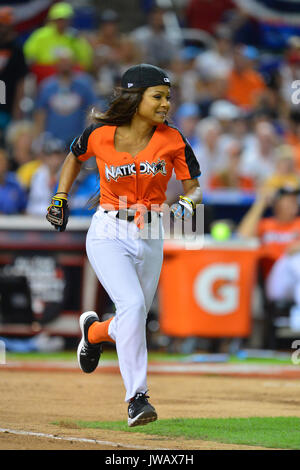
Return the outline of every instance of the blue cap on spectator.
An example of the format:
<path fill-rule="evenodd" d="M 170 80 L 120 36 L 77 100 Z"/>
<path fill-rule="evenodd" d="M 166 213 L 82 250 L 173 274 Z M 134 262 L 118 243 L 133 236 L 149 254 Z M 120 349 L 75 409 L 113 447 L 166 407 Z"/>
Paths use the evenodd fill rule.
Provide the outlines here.
<path fill-rule="evenodd" d="M 52 134 L 48 132 L 43 132 L 45 133 L 40 134 L 38 138 L 33 141 L 32 147 L 32 151 L 36 154 L 38 154 L 43 153 L 41 154 L 49 155 L 53 153 L 62 153 L 66 151 L 66 148 L 64 143 L 61 139 L 54 138 Z"/>
<path fill-rule="evenodd" d="M 190 103 L 186 102 L 188 103 L 183 103 L 178 109 L 176 113 L 176 119 L 179 119 L 193 117 L 199 117 L 200 114 L 198 106 L 194 103 Z"/>
<path fill-rule="evenodd" d="M 61 140 L 56 138 L 52 138 L 52 139 L 45 140 L 42 145 L 42 149 L 41 150 L 44 155 L 51 155 L 57 153 L 65 153 L 66 148 L 64 142 Z"/>
<path fill-rule="evenodd" d="M 114 10 L 110 9 L 107 9 L 103 11 L 101 15 L 101 22 L 104 23 L 116 23 L 119 21 L 119 17 L 118 13 Z"/>
<path fill-rule="evenodd" d="M 242 46 L 240 50 L 241 50 L 241 54 L 245 57 L 249 59 L 254 60 L 258 58 L 259 54 L 258 50 L 255 47 L 246 45 L 244 46 Z"/>
<path fill-rule="evenodd" d="M 192 46 L 188 46 L 181 49 L 180 54 L 180 56 L 181 60 L 185 61 L 192 60 L 199 55 L 200 51 L 198 47 Z"/>

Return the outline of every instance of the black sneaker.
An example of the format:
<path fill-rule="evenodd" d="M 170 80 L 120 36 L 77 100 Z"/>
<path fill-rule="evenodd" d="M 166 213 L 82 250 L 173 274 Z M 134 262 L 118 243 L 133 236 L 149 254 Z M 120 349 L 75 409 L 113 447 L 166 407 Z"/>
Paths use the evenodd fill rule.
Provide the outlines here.
<path fill-rule="evenodd" d="M 153 421 L 157 420 L 157 414 L 154 408 L 148 401 L 149 396 L 144 393 L 137 393 L 134 398 L 130 402 L 128 408 L 128 426 L 130 427 L 147 424 Z"/>
<path fill-rule="evenodd" d="M 102 351 L 102 343 L 91 344 L 88 340 L 88 330 L 91 325 L 96 321 L 100 321 L 96 313 L 92 311 L 84 312 L 80 317 L 80 328 L 82 333 L 82 337 L 77 350 L 77 356 L 79 365 L 83 372 L 90 373 L 94 371 L 98 365 L 99 361 Z"/>

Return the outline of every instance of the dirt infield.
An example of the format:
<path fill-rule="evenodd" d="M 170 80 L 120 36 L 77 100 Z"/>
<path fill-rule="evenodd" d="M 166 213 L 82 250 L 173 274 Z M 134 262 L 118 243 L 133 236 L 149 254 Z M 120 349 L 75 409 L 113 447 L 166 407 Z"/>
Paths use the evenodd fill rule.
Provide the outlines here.
<path fill-rule="evenodd" d="M 88 375 L 75 371 L 23 371 L 6 369 L 4 365 L 0 369 L 1 414 L 0 449 L 45 449 L 50 450 L 115 449 L 178 449 L 183 450 L 194 449 L 260 449 L 256 447 L 224 444 L 209 441 L 174 439 L 105 430 L 80 429 L 73 423 L 77 420 L 97 421 L 120 420 L 127 420 L 127 407 L 124 401 L 124 387 L 119 374 L 105 372 Z M 148 382 L 151 399 L 158 412 L 159 418 L 207 417 L 292 416 L 300 416 L 300 385 L 299 380 L 266 378 L 213 377 L 190 375 L 159 375 L 149 374 Z"/>

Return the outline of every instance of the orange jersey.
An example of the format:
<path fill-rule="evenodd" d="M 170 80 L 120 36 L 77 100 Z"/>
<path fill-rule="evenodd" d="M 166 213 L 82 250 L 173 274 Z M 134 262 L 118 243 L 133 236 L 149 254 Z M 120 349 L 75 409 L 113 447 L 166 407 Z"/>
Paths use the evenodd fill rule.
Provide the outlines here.
<path fill-rule="evenodd" d="M 279 257 L 283 255 L 288 246 L 294 242 L 300 240 L 300 217 L 295 218 L 292 222 L 286 223 L 280 223 L 273 217 L 268 218 L 264 218 L 259 222 L 258 231 L 258 235 L 262 244 L 261 251 L 263 275 L 266 277 L 270 270 L 273 264 Z"/>
<path fill-rule="evenodd" d="M 157 126 L 147 146 L 134 157 L 127 152 L 120 152 L 115 149 L 114 138 L 117 126 L 98 124 L 93 124 L 86 128 L 80 137 L 75 138 L 69 149 L 80 161 L 84 161 L 95 155 L 100 176 L 100 205 L 120 209 L 120 198 L 126 198 L 126 206 L 130 207 L 136 204 L 144 204 L 149 210 L 151 205 L 161 205 L 166 199 L 165 194 L 168 182 L 174 169 L 177 179 L 182 180 L 191 179 L 200 176 L 200 167 L 191 147 L 179 130 L 166 123 Z"/>
<path fill-rule="evenodd" d="M 209 182 L 209 185 L 210 189 L 214 189 L 231 188 L 230 184 L 229 179 L 226 174 L 227 173 L 213 175 Z M 250 178 L 245 176 L 239 175 L 237 179 L 237 183 L 235 189 L 238 189 L 246 191 L 252 191 L 255 189 L 255 185 L 253 179 Z"/>
<path fill-rule="evenodd" d="M 258 94 L 265 90 L 265 85 L 263 80 L 261 76 L 254 70 L 249 69 L 239 74 L 233 69 L 228 79 L 228 87 L 226 95 L 227 99 L 232 101 L 239 106 L 248 108 L 254 106 L 256 103 Z"/>

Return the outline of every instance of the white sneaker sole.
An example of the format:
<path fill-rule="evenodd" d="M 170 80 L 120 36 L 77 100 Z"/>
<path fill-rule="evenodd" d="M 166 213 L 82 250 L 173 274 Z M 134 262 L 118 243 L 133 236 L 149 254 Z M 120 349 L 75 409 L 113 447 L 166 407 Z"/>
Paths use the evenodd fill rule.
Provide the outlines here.
<path fill-rule="evenodd" d="M 134 418 L 128 418 L 128 426 L 131 427 L 142 425 L 145 425 L 149 423 L 157 420 L 157 414 L 152 414 L 147 416 L 147 413 L 145 416 L 143 412 L 142 412 Z"/>
<path fill-rule="evenodd" d="M 81 314 L 79 321 L 79 324 L 82 336 L 82 337 L 78 346 L 77 351 L 77 356 L 78 364 L 81 370 L 83 371 L 83 370 L 80 363 L 80 352 L 83 346 L 84 342 L 84 323 L 87 317 L 92 315 L 96 317 L 98 322 L 99 320 L 99 318 L 95 311 L 88 311 Z"/>

